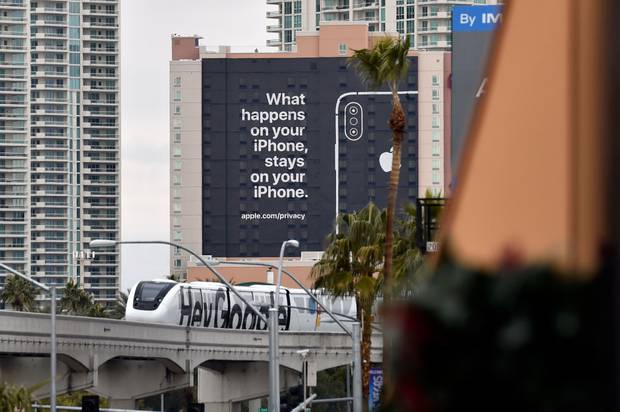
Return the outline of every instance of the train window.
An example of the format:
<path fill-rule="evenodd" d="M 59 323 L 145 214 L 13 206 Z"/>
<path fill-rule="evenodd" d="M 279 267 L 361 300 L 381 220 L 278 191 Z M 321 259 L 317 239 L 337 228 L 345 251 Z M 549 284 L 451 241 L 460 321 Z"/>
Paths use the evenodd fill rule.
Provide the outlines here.
<path fill-rule="evenodd" d="M 141 282 L 137 287 L 134 299 L 134 307 L 137 309 L 142 309 L 151 310 L 156 308 L 166 294 L 174 285 L 174 283 L 148 282 Z"/>

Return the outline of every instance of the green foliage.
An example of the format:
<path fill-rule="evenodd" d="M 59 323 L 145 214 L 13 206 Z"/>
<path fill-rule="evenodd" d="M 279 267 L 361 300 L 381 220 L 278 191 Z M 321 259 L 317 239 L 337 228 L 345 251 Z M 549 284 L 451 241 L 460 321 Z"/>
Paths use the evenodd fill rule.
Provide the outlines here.
<path fill-rule="evenodd" d="M 88 316 L 92 314 L 101 314 L 103 311 L 99 308 L 97 308 L 92 295 L 77 285 L 73 280 L 69 280 L 65 286 L 62 297 L 59 303 L 61 311 L 66 314 L 80 316 Z"/>
<path fill-rule="evenodd" d="M 355 50 L 348 62 L 357 72 L 362 82 L 370 88 L 375 89 L 379 88 L 387 83 L 391 90 L 396 90 L 399 81 L 407 74 L 409 62 L 407 57 L 410 47 L 409 36 L 405 39 L 389 37 L 386 36 L 375 44 L 372 49 L 367 49 Z"/>
<path fill-rule="evenodd" d="M 491 411 L 595 411 L 612 410 L 605 403 L 612 391 L 606 369 L 613 354 L 610 324 L 612 309 L 601 304 L 608 288 L 601 275 L 593 283 L 570 280 L 551 268 L 542 266 L 508 267 L 490 272 L 465 267 L 451 261 L 443 261 L 417 291 L 410 303 L 393 306 L 388 312 L 400 323 L 392 325 L 396 346 L 395 372 L 397 396 L 385 411 L 431 410 L 439 412 L 468 410 Z"/>
<path fill-rule="evenodd" d="M 110 309 L 105 315 L 113 319 L 122 319 L 125 315 L 126 307 L 128 298 L 129 290 L 127 290 L 127 293 L 119 291 L 116 301 Z"/>
<path fill-rule="evenodd" d="M 2 300 L 6 303 L 11 305 L 16 311 L 31 311 L 36 308 L 35 301 L 37 294 L 37 290 L 34 285 L 18 276 L 11 275 L 13 276 L 7 276 L 5 282 L 1 295 Z"/>
<path fill-rule="evenodd" d="M 325 289 L 335 296 L 355 296 L 363 307 L 370 308 L 378 293 L 378 279 L 383 259 L 383 245 L 385 230 L 385 212 L 376 207 L 373 203 L 369 203 L 366 207 L 357 212 L 339 214 L 336 223 L 340 229 L 339 233 L 333 232 L 328 235 L 328 245 L 322 257 L 313 267 L 311 275 L 314 280 L 314 287 Z"/>
<path fill-rule="evenodd" d="M 346 379 L 347 367 L 343 366 L 320 371 L 317 373 L 317 386 L 314 391 L 318 396 L 318 398 L 342 398 L 347 396 L 346 389 Z M 337 402 L 339 403 L 325 404 L 316 404 L 312 405 L 312 412 L 346 412 L 349 410 L 346 402 Z"/>
<path fill-rule="evenodd" d="M 56 400 L 57 405 L 62 406 L 69 406 L 80 407 L 82 404 L 82 396 L 92 395 L 94 394 L 84 390 L 80 390 L 57 395 Z M 100 408 L 109 408 L 109 399 L 100 396 Z M 51 404 L 49 398 L 41 400 L 37 403 L 47 405 Z"/>
<path fill-rule="evenodd" d="M 23 412 L 32 412 L 32 396 L 29 390 L 23 387 L 19 387 L 6 383 L 0 383 L 0 412 L 14 412 L 18 411 Z"/>
<path fill-rule="evenodd" d="M 410 295 L 420 280 L 423 273 L 424 258 L 417 247 L 416 238 L 416 207 L 412 204 L 406 204 L 404 207 L 404 212 L 395 225 L 394 246 L 394 263 L 393 272 L 395 280 L 395 296 L 405 297 Z"/>

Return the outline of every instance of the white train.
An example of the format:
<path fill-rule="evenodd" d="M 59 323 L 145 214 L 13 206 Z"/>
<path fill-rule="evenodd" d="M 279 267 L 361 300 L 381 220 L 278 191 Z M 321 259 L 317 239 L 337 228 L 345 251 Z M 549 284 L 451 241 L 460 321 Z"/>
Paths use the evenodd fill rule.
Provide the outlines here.
<path fill-rule="evenodd" d="M 131 289 L 126 308 L 125 320 L 199 327 L 263 330 L 267 330 L 267 325 L 231 291 L 224 284 L 212 282 L 200 282 L 180 283 L 166 279 L 140 282 Z M 281 330 L 294 331 L 341 331 L 340 327 L 314 302 L 303 289 L 290 289 L 282 287 L 280 291 L 279 304 L 279 324 Z M 267 317 L 269 308 L 273 303 L 276 286 L 267 284 L 256 284 L 248 286 L 235 286 L 241 295 Z M 351 297 L 338 298 L 318 293 L 317 298 L 348 328 L 357 315 L 355 300 Z"/>

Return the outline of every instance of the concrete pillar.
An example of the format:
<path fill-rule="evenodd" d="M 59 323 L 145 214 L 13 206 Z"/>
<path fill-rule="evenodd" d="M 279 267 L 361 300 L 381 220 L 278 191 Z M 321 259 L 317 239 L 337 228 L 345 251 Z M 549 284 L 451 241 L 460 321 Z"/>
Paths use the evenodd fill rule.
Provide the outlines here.
<path fill-rule="evenodd" d="M 136 409 L 135 406 L 135 401 L 132 399 L 110 399 L 110 408 L 113 409 L 125 409 L 132 410 Z"/>
<path fill-rule="evenodd" d="M 258 399 L 254 399 L 249 401 L 249 409 L 248 407 L 249 412 L 258 412 L 261 406 L 261 400 L 260 398 Z"/>
<path fill-rule="evenodd" d="M 231 412 L 231 403 L 229 402 L 205 402 L 205 410 L 209 412 Z"/>

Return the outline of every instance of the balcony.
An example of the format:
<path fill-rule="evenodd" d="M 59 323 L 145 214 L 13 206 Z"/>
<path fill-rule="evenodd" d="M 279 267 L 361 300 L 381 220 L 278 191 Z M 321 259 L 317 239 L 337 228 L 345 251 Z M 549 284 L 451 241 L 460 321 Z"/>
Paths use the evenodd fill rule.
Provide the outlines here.
<path fill-rule="evenodd" d="M 66 20 L 46 19 L 44 20 L 31 20 L 31 26 L 35 27 L 39 26 L 48 27 L 65 27 L 67 24 Z"/>
<path fill-rule="evenodd" d="M 115 10 L 93 9 L 91 8 L 92 9 L 83 8 L 82 13 L 83 15 L 88 16 L 115 16 L 119 13 Z"/>
<path fill-rule="evenodd" d="M 26 8 L 26 4 L 24 0 L 0 0 L 0 7 L 8 7 L 20 9 L 24 9 Z"/>
<path fill-rule="evenodd" d="M 19 23 L 24 23 L 27 21 L 26 20 L 25 16 L 1 16 L 0 14 L 0 23 L 12 24 Z"/>
<path fill-rule="evenodd" d="M 4 31 L 0 31 L 0 37 L 13 38 L 26 38 L 26 33 L 22 31 L 8 30 L 2 30 Z"/>
<path fill-rule="evenodd" d="M 35 13 L 40 14 L 44 13 L 49 14 L 66 14 L 68 9 L 64 8 L 38 7 L 36 8 L 31 8 L 31 13 Z"/>
<path fill-rule="evenodd" d="M 104 36 L 100 35 L 84 34 L 83 36 L 83 40 L 87 41 L 91 40 L 104 41 L 117 41 L 119 37 L 115 36 Z"/>
<path fill-rule="evenodd" d="M 84 47 L 83 50 L 84 53 L 97 54 L 117 54 L 118 50 L 115 48 L 94 48 Z"/>
<path fill-rule="evenodd" d="M 114 22 L 100 22 L 94 21 L 86 22 L 87 21 L 83 22 L 83 27 L 86 28 L 116 28 L 118 27 L 118 23 Z"/>

